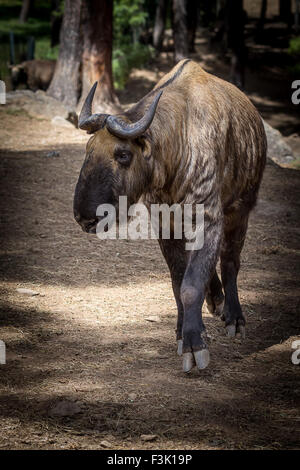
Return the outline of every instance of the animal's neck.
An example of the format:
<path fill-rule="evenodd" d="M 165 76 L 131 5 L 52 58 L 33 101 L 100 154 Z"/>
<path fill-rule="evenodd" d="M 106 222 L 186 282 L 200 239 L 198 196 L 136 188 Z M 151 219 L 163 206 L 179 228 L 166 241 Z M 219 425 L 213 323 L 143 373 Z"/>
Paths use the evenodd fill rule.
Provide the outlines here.
<path fill-rule="evenodd" d="M 152 183 L 152 190 L 159 193 L 162 197 L 165 192 L 167 199 L 173 199 L 173 192 L 176 199 L 179 191 L 176 186 L 176 182 L 178 174 L 183 165 L 183 161 L 188 160 L 188 142 L 185 124 L 179 115 L 176 117 L 175 113 L 164 111 L 155 116 L 151 129 L 151 137 L 154 163 Z"/>

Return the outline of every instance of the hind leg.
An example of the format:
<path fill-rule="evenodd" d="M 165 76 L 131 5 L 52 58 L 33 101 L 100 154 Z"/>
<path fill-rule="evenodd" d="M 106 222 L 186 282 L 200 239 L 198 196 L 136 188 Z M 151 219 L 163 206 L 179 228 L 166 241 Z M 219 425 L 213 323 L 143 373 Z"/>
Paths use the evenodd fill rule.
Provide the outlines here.
<path fill-rule="evenodd" d="M 223 312 L 223 318 L 228 336 L 233 337 L 240 332 L 243 338 L 245 335 L 245 319 L 243 315 L 239 300 L 237 284 L 237 278 L 240 266 L 240 254 L 243 247 L 247 229 L 248 221 L 248 212 L 246 216 L 238 214 L 230 219 L 230 223 L 225 223 L 224 232 L 224 236 L 221 248 L 221 271 L 222 279 L 225 295 L 225 302 Z"/>
<path fill-rule="evenodd" d="M 206 301 L 207 307 L 210 313 L 219 317 L 222 313 L 224 304 L 224 295 L 222 289 L 222 285 L 220 280 L 216 271 L 215 271 L 211 280 L 206 296 Z"/>

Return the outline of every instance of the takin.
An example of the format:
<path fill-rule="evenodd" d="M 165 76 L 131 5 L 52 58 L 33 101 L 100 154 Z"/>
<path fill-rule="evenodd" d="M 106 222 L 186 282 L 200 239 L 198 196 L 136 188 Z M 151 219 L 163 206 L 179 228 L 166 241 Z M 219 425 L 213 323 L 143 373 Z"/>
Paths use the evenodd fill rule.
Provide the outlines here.
<path fill-rule="evenodd" d="M 266 160 L 267 141 L 262 120 L 258 112 L 247 97 L 235 86 L 206 72 L 194 61 L 186 59 L 177 64 L 145 97 L 127 111 L 120 115 L 92 114 L 92 103 L 97 83 L 92 88 L 85 101 L 79 119 L 79 127 L 93 135 L 87 143 L 86 155 L 75 190 L 74 201 L 74 217 L 85 232 L 94 233 L 101 218 L 96 215 L 98 205 L 106 203 L 113 204 L 117 209 L 119 196 L 126 196 L 131 205 L 141 198 L 148 208 L 153 204 L 204 204 L 204 240 L 201 249 L 186 250 L 184 236 L 180 239 L 172 234 L 170 239 L 159 238 L 159 244 L 170 271 L 173 290 L 178 310 L 176 335 L 179 355 L 183 357 L 183 371 L 188 372 L 195 366 L 203 370 L 209 363 L 208 341 L 202 317 L 202 309 L 205 298 L 211 314 L 221 315 L 227 336 L 245 336 L 245 320 L 238 297 L 237 278 L 240 266 L 240 256 L 246 236 L 249 214 L 256 202 Z M 221 281 L 215 268 L 220 257 Z"/>
<path fill-rule="evenodd" d="M 53 76 L 55 68 L 56 62 L 55 60 L 32 60 L 28 61 L 25 61 L 17 65 L 10 65 L 9 67 L 11 71 L 11 79 L 13 90 L 15 90 L 21 84 L 25 84 L 30 90 L 35 91 L 39 89 L 46 90 L 49 86 Z"/>

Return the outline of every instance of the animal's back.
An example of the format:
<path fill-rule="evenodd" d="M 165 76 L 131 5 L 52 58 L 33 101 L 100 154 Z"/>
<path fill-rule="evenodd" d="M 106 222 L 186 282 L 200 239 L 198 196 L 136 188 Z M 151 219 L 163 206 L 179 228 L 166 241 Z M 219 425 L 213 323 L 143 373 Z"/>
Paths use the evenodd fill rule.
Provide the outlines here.
<path fill-rule="evenodd" d="M 180 62 L 156 85 L 155 89 L 164 89 L 164 93 L 168 94 L 169 104 L 178 102 L 179 96 L 186 108 L 182 118 L 186 121 L 181 125 L 186 127 L 187 148 L 199 147 L 198 162 L 193 161 L 194 155 L 187 155 L 188 163 L 185 167 L 184 172 L 190 171 L 194 165 L 195 179 L 197 179 L 197 172 L 205 167 L 214 168 L 219 177 L 221 197 L 224 209 L 229 208 L 237 199 L 244 198 L 247 204 L 254 205 L 266 158 L 266 137 L 261 117 L 256 109 L 244 93 L 230 83 L 206 72 L 195 62 L 187 59 Z"/>
<path fill-rule="evenodd" d="M 53 76 L 56 62 L 55 60 L 47 60 L 35 59 L 33 60 L 24 62 L 24 66 L 28 79 L 28 84 L 30 88 L 40 88 L 45 89 L 48 87 Z"/>

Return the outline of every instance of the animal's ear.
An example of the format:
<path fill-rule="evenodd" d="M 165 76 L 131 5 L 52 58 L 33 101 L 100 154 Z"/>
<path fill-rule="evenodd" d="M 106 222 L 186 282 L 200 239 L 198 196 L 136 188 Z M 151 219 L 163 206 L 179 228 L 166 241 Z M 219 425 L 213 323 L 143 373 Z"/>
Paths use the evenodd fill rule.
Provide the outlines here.
<path fill-rule="evenodd" d="M 152 148 L 151 143 L 149 139 L 146 135 L 141 135 L 137 140 L 138 144 L 140 147 L 142 151 L 143 155 L 145 159 L 149 159 L 151 156 L 152 152 Z"/>

